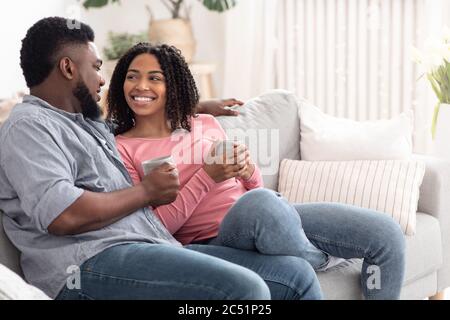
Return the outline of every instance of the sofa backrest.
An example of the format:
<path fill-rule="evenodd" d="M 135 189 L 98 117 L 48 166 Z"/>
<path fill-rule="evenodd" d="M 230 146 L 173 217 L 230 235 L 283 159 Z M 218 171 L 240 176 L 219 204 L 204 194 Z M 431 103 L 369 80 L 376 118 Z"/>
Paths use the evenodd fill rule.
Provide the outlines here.
<path fill-rule="evenodd" d="M 0 263 L 16 273 L 21 276 L 23 275 L 20 265 L 20 254 L 16 247 L 12 244 L 4 231 L 3 224 L 3 217 L 4 215 L 2 211 L 0 211 Z"/>
<path fill-rule="evenodd" d="M 299 103 L 296 96 L 290 92 L 282 90 L 274 90 L 248 101 L 244 106 L 237 109 L 240 113 L 239 117 L 219 117 L 218 119 L 230 138 L 237 132 L 244 132 L 246 138 L 245 142 L 249 147 L 253 160 L 258 164 L 262 171 L 265 187 L 270 189 L 277 190 L 278 184 L 278 174 L 280 163 L 283 159 L 300 160 L 300 123 L 298 115 L 298 107 Z"/>

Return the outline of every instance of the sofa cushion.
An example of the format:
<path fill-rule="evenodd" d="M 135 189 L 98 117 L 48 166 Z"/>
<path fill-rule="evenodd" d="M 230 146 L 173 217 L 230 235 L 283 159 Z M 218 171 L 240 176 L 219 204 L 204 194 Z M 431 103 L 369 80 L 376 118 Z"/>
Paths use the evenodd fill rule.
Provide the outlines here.
<path fill-rule="evenodd" d="M 274 90 L 246 102 L 245 105 L 237 109 L 241 114 L 237 117 L 219 117 L 218 119 L 230 139 L 236 137 L 238 140 L 247 144 L 250 150 L 253 161 L 257 163 L 261 170 L 263 176 L 265 187 L 276 190 L 278 185 L 278 172 L 281 159 L 300 159 L 300 151 L 299 140 L 300 132 L 298 115 L 298 101 L 295 95 L 287 91 L 279 90 Z"/>
<path fill-rule="evenodd" d="M 23 275 L 20 265 L 19 256 L 19 252 L 10 241 L 4 231 L 3 224 L 3 213 L 4 212 L 0 211 L 0 263 L 7 267 L 21 276 Z"/>
<path fill-rule="evenodd" d="M 50 300 L 50 298 L 39 289 L 28 284 L 21 278 L 16 274 L 4 266 L 0 264 L 0 300 Z"/>
<path fill-rule="evenodd" d="M 413 235 L 416 227 L 416 215 L 420 188 L 425 172 L 425 162 L 416 160 L 402 161 L 398 160 L 358 161 L 307 161 L 283 160 L 280 169 L 280 175 L 279 192 L 292 203 L 331 202 L 348 204 L 389 214 L 401 227 L 404 233 L 408 235 Z"/>
<path fill-rule="evenodd" d="M 412 136 L 414 119 L 412 110 L 406 112 L 389 120 L 365 121 L 361 122 L 343 118 L 338 118 L 325 114 L 318 108 L 305 100 L 300 100 L 299 111 L 301 126 L 301 159 L 310 161 L 319 160 L 388 160 L 392 159 L 399 160 L 405 160 L 412 156 Z"/>
<path fill-rule="evenodd" d="M 430 215 L 422 213 L 417 213 L 417 225 L 416 234 L 412 237 L 406 237 L 406 266 L 404 284 L 404 288 L 419 280 L 435 273 L 442 266 L 442 249 L 440 228 L 438 220 Z M 362 294 L 360 280 L 360 273 L 362 265 L 362 260 L 358 259 L 353 259 L 344 264 L 332 269 L 327 272 L 319 272 L 318 277 L 326 299 L 335 300 L 335 299 L 350 300 L 362 299 Z M 409 293 L 405 296 L 402 291 L 402 298 L 410 298 L 425 297 L 428 292 L 417 294 Z"/>

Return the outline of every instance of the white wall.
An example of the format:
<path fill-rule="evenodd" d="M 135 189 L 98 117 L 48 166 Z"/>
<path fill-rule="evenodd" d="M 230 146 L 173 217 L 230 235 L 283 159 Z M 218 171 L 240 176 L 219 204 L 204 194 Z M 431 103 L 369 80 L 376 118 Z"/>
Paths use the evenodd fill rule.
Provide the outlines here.
<path fill-rule="evenodd" d="M 2 55 L 0 61 L 0 98 L 10 96 L 20 90 L 27 90 L 19 64 L 19 54 L 22 40 L 30 26 L 40 19 L 49 16 L 60 16 L 71 17 L 74 13 L 77 18 L 91 25 L 96 33 L 96 44 L 102 50 L 106 43 L 108 31 L 122 32 L 137 32 L 147 30 L 149 21 L 149 15 L 145 9 L 146 4 L 151 5 L 152 10 L 158 19 L 171 17 L 169 13 L 160 0 L 124 0 L 121 5 L 112 5 L 99 9 L 93 9 L 86 11 L 80 8 L 80 2 L 73 0 L 42 0 L 38 1 L 26 0 L 16 0 L 7 4 L 1 3 L 0 18 L 0 36 L 2 47 Z M 195 36 L 197 40 L 197 51 L 196 60 L 217 64 L 218 69 L 214 77 L 214 83 L 217 95 L 221 97 L 223 78 L 224 44 L 224 15 L 208 11 L 196 0 L 186 0 L 192 4 L 192 20 Z"/>
<path fill-rule="evenodd" d="M 20 67 L 20 61 L 19 57 L 21 45 L 21 41 L 24 37 L 28 28 L 41 18 L 47 16 L 62 15 L 66 15 L 68 9 L 65 1 L 57 0 L 42 0 L 38 1 L 22 0 L 16 0 L 14 1 L 4 2 L 0 3 L 2 7 L 0 11 L 0 30 L 1 48 L 0 71 L 0 98 L 4 97 L 8 97 L 20 90 L 26 90 L 26 85 Z"/>

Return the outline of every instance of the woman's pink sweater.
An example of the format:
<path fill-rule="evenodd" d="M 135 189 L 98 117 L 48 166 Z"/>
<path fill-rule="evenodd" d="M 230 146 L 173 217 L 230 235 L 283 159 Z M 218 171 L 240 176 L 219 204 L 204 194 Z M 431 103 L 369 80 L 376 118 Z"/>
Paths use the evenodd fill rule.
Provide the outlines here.
<path fill-rule="evenodd" d="M 231 179 L 221 183 L 215 183 L 203 169 L 204 160 L 215 140 L 227 140 L 226 134 L 218 122 L 214 117 L 206 115 L 200 115 L 192 120 L 192 132 L 182 131 L 176 132 L 170 137 L 157 139 L 116 137 L 117 146 L 125 165 L 131 176 L 135 185 L 139 184 L 143 177 L 142 162 L 156 158 L 171 155 L 176 163 L 179 172 L 181 188 L 180 193 L 175 202 L 169 205 L 158 207 L 154 211 L 166 227 L 182 245 L 211 238 L 217 236 L 221 222 L 231 207 L 246 191 L 264 186 L 263 185 L 261 174 L 257 167 L 251 178 L 247 182 L 240 179 Z"/>

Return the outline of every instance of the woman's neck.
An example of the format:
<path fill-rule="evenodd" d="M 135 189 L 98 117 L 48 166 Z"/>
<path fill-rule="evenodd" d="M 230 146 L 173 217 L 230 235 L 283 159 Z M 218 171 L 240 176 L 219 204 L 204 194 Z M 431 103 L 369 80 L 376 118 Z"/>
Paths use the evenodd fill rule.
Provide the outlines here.
<path fill-rule="evenodd" d="M 170 124 L 167 120 L 165 115 L 152 115 L 154 116 L 140 117 L 136 117 L 136 123 L 135 127 L 128 132 L 125 136 L 135 137 L 142 138 L 165 138 L 171 136 L 172 132 Z"/>

